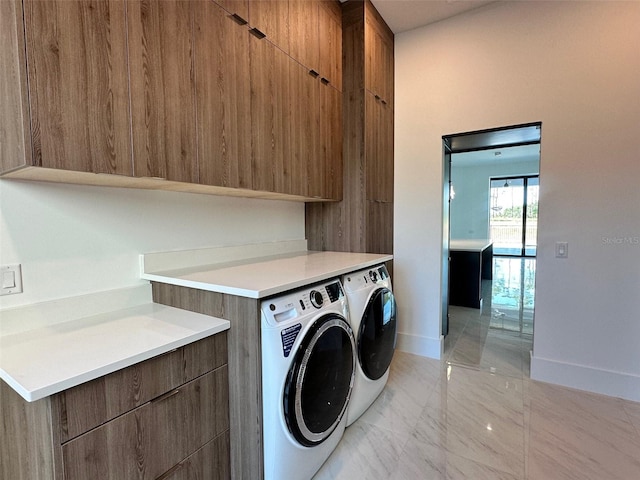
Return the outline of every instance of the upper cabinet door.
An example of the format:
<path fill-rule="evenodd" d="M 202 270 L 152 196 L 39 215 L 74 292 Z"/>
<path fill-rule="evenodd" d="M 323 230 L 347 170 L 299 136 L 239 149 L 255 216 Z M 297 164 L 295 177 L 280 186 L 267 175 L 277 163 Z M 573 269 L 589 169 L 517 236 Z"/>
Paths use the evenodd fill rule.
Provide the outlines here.
<path fill-rule="evenodd" d="M 319 61 L 320 75 L 335 88 L 340 91 L 342 90 L 342 15 L 340 5 L 334 0 L 320 0 L 318 9 L 319 41 Z"/>
<path fill-rule="evenodd" d="M 132 175 L 128 80 L 126 49 L 126 28 L 124 4 L 121 0 L 55 1 L 24 0 L 24 8 L 34 165 L 51 168 L 125 175 Z"/>
<path fill-rule="evenodd" d="M 197 118 L 197 137 L 199 180 L 201 184 L 252 189 L 250 90 L 249 37 L 247 29 L 233 21 L 227 12 L 211 1 L 193 2 L 195 31 L 195 63 Z"/>
<path fill-rule="evenodd" d="M 197 183 L 198 179 L 196 148 L 196 116 L 193 74 L 193 28 L 190 2 L 167 0 L 160 1 L 142 0 L 128 0 L 127 6 L 132 122 L 135 176 L 157 177 L 178 181 Z"/>
<path fill-rule="evenodd" d="M 257 190 L 293 193 L 292 183 L 297 177 L 289 148 L 289 132 L 288 127 L 291 119 L 289 110 L 290 92 L 290 69 L 294 62 L 285 54 L 264 39 L 250 35 L 251 81 L 251 153 L 254 176 L 253 188 Z"/>
<path fill-rule="evenodd" d="M 289 53 L 290 44 L 289 21 L 289 0 L 251 0 L 249 3 L 249 26 L 258 30 L 272 43 L 277 46 L 286 53 Z"/>
<path fill-rule="evenodd" d="M 310 70 L 320 74 L 319 55 L 319 47 L 318 0 L 289 0 L 290 32 L 290 56 Z"/>
<path fill-rule="evenodd" d="M 365 11 L 365 86 L 370 92 L 379 97 L 387 103 L 392 105 L 393 99 L 393 72 L 394 70 L 393 35 L 386 25 L 376 12 L 368 7 Z"/>
<path fill-rule="evenodd" d="M 249 9 L 248 0 L 214 0 L 217 4 L 224 8 L 227 12 L 235 17 L 236 21 L 241 22 L 248 22 L 249 16 Z"/>

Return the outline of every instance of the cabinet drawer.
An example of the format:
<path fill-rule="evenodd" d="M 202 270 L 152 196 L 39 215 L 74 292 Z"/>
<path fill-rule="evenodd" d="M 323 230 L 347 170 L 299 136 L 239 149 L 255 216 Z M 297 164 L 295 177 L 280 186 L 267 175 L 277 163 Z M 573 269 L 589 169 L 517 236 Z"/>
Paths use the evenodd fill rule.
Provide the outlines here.
<path fill-rule="evenodd" d="M 62 392 L 55 396 L 60 428 L 60 438 L 63 443 L 180 386 L 180 385 L 227 363 L 227 337 L 225 331 L 164 354 Z"/>
<path fill-rule="evenodd" d="M 183 384 L 182 348 L 170 352 L 64 391 L 56 396 L 60 427 L 60 438 L 63 443 L 128 411 Z"/>
<path fill-rule="evenodd" d="M 189 381 L 201 375 L 219 367 L 227 363 L 228 359 L 227 340 L 227 332 L 225 331 L 190 344 L 183 347 L 184 377 L 184 382 Z"/>
<path fill-rule="evenodd" d="M 217 437 L 159 478 L 158 480 L 228 480 L 230 477 L 230 449 L 229 430 L 217 436 Z"/>
<path fill-rule="evenodd" d="M 229 428 L 228 403 L 228 371 L 225 365 L 143 405 L 99 427 L 64 444 L 62 448 L 66 480 L 109 480 L 154 479 L 165 473 Z"/>

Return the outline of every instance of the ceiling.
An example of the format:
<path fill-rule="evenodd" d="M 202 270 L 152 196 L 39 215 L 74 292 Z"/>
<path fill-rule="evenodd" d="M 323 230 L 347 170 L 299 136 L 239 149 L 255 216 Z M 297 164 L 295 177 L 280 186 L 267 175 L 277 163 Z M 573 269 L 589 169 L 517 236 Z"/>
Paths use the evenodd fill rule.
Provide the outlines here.
<path fill-rule="evenodd" d="M 391 29 L 395 34 L 430 24 L 483 6 L 494 2 L 495 0 L 490 1 L 482 0 L 371 0 L 373 4 Z"/>

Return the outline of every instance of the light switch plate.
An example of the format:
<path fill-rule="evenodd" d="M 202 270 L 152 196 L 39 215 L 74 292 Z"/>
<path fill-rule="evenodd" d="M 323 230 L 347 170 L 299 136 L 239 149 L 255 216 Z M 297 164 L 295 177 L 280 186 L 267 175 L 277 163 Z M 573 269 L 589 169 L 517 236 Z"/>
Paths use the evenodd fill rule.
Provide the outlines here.
<path fill-rule="evenodd" d="M 556 258 L 568 258 L 568 242 L 556 242 Z"/>
<path fill-rule="evenodd" d="M 19 264 L 15 264 L 11 265 L 4 265 L 0 266 L 0 295 L 9 295 L 23 292 L 21 265 Z"/>

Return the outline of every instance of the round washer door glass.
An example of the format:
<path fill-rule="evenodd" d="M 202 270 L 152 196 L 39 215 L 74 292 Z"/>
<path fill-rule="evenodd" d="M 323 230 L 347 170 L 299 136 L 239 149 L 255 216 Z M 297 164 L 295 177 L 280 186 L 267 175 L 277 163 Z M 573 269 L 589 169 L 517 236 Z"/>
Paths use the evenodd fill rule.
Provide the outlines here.
<path fill-rule="evenodd" d="M 351 327 L 341 315 L 329 314 L 317 320 L 310 329 L 297 351 L 285 383 L 283 403 L 285 419 L 290 432 L 299 443 L 309 447 L 321 443 L 328 438 L 338 425 L 344 414 L 350 397 L 353 384 L 355 368 L 355 343 Z"/>
<path fill-rule="evenodd" d="M 396 345 L 397 326 L 396 319 L 396 302 L 393 294 L 388 288 L 381 288 L 373 293 L 363 314 L 358 335 L 358 358 L 364 374 L 373 381 L 382 377 L 390 365 Z"/>

